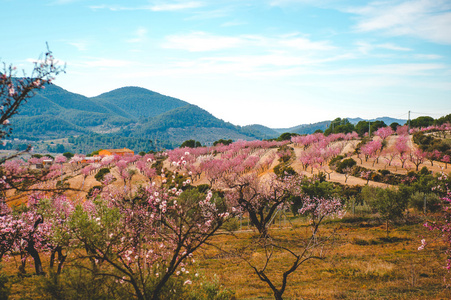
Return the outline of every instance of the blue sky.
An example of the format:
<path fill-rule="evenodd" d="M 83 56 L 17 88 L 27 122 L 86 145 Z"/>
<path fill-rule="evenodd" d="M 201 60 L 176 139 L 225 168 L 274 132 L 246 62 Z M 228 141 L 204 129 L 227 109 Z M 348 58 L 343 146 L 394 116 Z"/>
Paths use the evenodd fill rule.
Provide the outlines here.
<path fill-rule="evenodd" d="M 433 0 L 392 1 L 298 0 L 142 0 L 121 1 L 113 0 L 0 0 L 0 6 L 3 28 L 0 32 L 0 61 L 16 65 L 20 69 L 29 70 L 32 61 L 45 51 L 47 41 L 56 58 L 67 64 L 66 73 L 59 76 L 54 83 L 70 91 L 88 96 L 93 96 L 124 86 L 139 86 L 198 105 L 219 118 L 237 125 L 260 124 L 275 128 L 288 127 L 342 117 L 354 117 L 371 118 L 385 116 L 407 119 L 407 112 L 412 111 L 412 118 L 427 114 L 435 118 L 451 113 L 451 1 Z"/>

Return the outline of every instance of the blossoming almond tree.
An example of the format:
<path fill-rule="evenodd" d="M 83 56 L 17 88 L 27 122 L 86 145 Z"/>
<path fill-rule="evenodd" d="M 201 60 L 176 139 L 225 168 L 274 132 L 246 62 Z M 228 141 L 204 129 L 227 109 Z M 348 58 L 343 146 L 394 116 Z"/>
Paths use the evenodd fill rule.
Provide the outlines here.
<path fill-rule="evenodd" d="M 305 262 L 311 259 L 319 259 L 324 258 L 323 248 L 330 242 L 330 237 L 319 237 L 318 232 L 321 222 L 326 218 L 337 214 L 342 215 L 342 205 L 339 199 L 313 198 L 302 195 L 301 180 L 300 176 L 284 174 L 281 178 L 273 174 L 266 177 L 258 176 L 254 173 L 237 176 L 234 172 L 233 176 L 226 176 L 221 179 L 225 187 L 227 201 L 234 209 L 248 215 L 250 222 L 258 231 L 256 236 L 247 237 L 243 247 L 236 249 L 234 253 L 239 253 L 239 257 L 252 269 L 259 279 L 266 283 L 273 293 L 275 299 L 281 299 L 288 283 L 288 277 L 294 272 Z M 293 196 L 303 197 L 303 205 L 299 213 L 311 216 L 311 225 L 312 231 L 306 234 L 302 229 L 293 227 L 288 237 L 279 234 L 278 230 L 270 230 L 270 226 L 277 213 L 281 213 L 287 209 Z M 285 270 L 281 270 L 281 263 L 276 259 L 280 254 L 284 257 L 284 264 L 289 264 Z M 274 274 L 271 270 L 275 265 L 280 276 Z M 255 254 L 264 253 L 256 259 Z"/>
<path fill-rule="evenodd" d="M 187 267 L 195 251 L 210 239 L 230 216 L 222 202 L 210 192 L 206 195 L 174 188 L 153 184 L 139 192 L 130 202 L 123 191 L 106 188 L 96 199 L 77 206 L 69 222 L 69 231 L 72 238 L 73 249 L 79 259 L 89 259 L 91 263 L 90 269 L 96 276 L 107 276 L 116 278 L 117 282 L 130 285 L 136 299 L 162 299 L 165 288 L 171 278 L 178 278 L 186 282 Z"/>
<path fill-rule="evenodd" d="M 430 230 L 437 233 L 439 238 L 442 239 L 445 244 L 445 253 L 447 257 L 444 267 L 449 273 L 451 269 L 451 191 L 449 187 L 451 183 L 450 180 L 446 174 L 442 174 L 439 178 L 440 182 L 438 186 L 433 189 L 441 193 L 443 202 L 442 205 L 443 207 L 441 212 L 435 220 L 430 220 L 423 225 Z M 423 250 L 427 246 L 428 242 L 426 239 L 422 239 L 418 250 Z M 446 283 L 446 277 L 445 280 Z"/>
<path fill-rule="evenodd" d="M 45 88 L 45 85 L 51 83 L 55 76 L 64 71 L 63 67 L 58 66 L 57 62 L 49 49 L 45 54 L 43 58 L 34 63 L 34 67 L 30 77 L 16 77 L 17 71 L 15 67 L 4 64 L 3 71 L 0 71 L 0 141 L 10 135 L 12 131 L 10 118 L 18 113 L 21 106 L 34 96 L 37 90 Z M 0 202 L 5 200 L 6 191 L 16 191 L 18 192 L 31 190 L 32 185 L 46 180 L 47 172 L 30 171 L 30 165 L 21 161 L 12 161 L 23 152 L 21 152 L 8 157 L 4 157 L 0 159 L 0 189 L 1 197 Z M 24 152 L 28 151 L 32 148 L 29 146 Z M 39 189 L 46 189 L 43 186 Z"/>

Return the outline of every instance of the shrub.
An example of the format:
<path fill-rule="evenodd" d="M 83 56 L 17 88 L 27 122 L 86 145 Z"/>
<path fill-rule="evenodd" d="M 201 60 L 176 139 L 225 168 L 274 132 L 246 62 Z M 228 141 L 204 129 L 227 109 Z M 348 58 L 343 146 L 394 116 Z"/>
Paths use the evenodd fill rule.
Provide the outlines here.
<path fill-rule="evenodd" d="M 98 182 L 102 182 L 104 180 L 104 176 L 109 173 L 110 173 L 110 172 L 109 168 L 101 168 L 94 177 L 95 177 L 95 178 Z"/>
<path fill-rule="evenodd" d="M 409 199 L 409 206 L 417 210 L 418 211 L 424 211 L 424 203 L 426 199 L 426 210 L 429 212 L 434 212 L 438 211 L 441 207 L 441 201 L 439 196 L 435 194 L 428 193 L 428 194 L 421 192 L 415 192 Z"/>
<path fill-rule="evenodd" d="M 343 173 L 344 171 L 344 169 L 349 168 L 347 167 L 351 168 L 355 166 L 357 164 L 355 160 L 351 158 L 350 158 L 342 160 L 339 164 L 338 162 L 336 171 L 339 173 Z"/>
<path fill-rule="evenodd" d="M 383 170 L 378 170 L 379 173 L 384 176 L 391 174 L 392 173 L 388 170 L 387 170 L 381 169 Z"/>
<path fill-rule="evenodd" d="M 95 186 L 92 187 L 92 189 L 91 187 L 87 194 L 88 199 L 89 198 L 93 197 L 93 196 L 97 191 L 101 191 L 102 190 L 102 186 L 98 185 Z"/>
<path fill-rule="evenodd" d="M 240 226 L 240 224 L 239 219 L 235 218 L 232 218 L 223 224 L 222 228 L 227 231 L 232 232 L 239 230 Z"/>
<path fill-rule="evenodd" d="M 1 270 L 2 266 L 0 264 L 0 300 L 7 300 L 10 294 L 10 288 L 8 285 L 8 276 L 4 273 Z"/>

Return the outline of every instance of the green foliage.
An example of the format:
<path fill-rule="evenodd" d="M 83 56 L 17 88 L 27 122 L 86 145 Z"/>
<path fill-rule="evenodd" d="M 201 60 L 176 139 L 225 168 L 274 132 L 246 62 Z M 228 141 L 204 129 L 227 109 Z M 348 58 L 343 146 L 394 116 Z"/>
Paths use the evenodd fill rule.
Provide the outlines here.
<path fill-rule="evenodd" d="M 180 148 L 186 147 L 193 148 L 202 147 L 201 143 L 198 141 L 196 141 L 192 139 L 188 140 L 187 140 L 183 142 L 180 146 Z"/>
<path fill-rule="evenodd" d="M 204 193 L 207 193 L 210 189 L 210 185 L 208 184 L 199 184 L 201 185 L 197 185 L 196 188 L 198 191 L 198 192 L 206 194 Z"/>
<path fill-rule="evenodd" d="M 110 173 L 110 172 L 109 168 L 101 168 L 94 177 L 98 182 L 102 182 L 104 180 L 104 176 L 109 173 Z"/>
<path fill-rule="evenodd" d="M 102 186 L 98 185 L 91 187 L 88 192 L 87 195 L 88 198 L 92 198 L 94 195 L 94 193 L 102 190 Z"/>
<path fill-rule="evenodd" d="M 362 136 L 369 131 L 369 126 L 370 126 L 367 121 L 359 121 L 355 126 L 355 131 L 360 135 L 358 136 Z"/>
<path fill-rule="evenodd" d="M 236 216 L 235 218 L 231 218 L 224 223 L 221 228 L 227 231 L 232 232 L 239 230 L 240 224 L 239 218 L 238 220 Z"/>
<path fill-rule="evenodd" d="M 426 202 L 426 211 L 429 212 L 435 212 L 439 210 L 440 210 L 442 202 L 439 196 L 435 194 L 419 192 L 418 191 L 409 197 L 409 206 L 415 209 L 420 212 L 424 212 L 425 200 Z"/>
<path fill-rule="evenodd" d="M 385 123 L 385 122 L 378 120 L 371 122 L 371 127 L 370 125 L 371 131 L 371 133 L 373 133 L 379 129 L 380 128 L 388 126 Z"/>
<path fill-rule="evenodd" d="M 449 140 L 435 138 L 435 137 L 429 134 L 425 134 L 424 132 L 417 132 L 413 134 L 413 141 L 417 144 L 418 144 L 420 149 L 427 152 L 432 152 L 436 150 L 442 153 L 451 154 L 451 144 Z"/>
<path fill-rule="evenodd" d="M 360 136 L 364 136 L 364 134 L 369 132 L 370 129 L 372 134 L 380 128 L 385 127 L 387 126 L 384 121 L 378 120 L 374 121 L 369 121 L 371 122 L 365 121 L 360 121 L 356 124 L 355 129 L 355 130 L 359 135 Z M 396 123 L 396 124 L 400 125 L 397 123 Z"/>
<path fill-rule="evenodd" d="M 402 125 L 398 124 L 400 123 L 394 122 L 389 125 L 390 126 L 392 130 L 396 132 L 397 128 Z"/>
<path fill-rule="evenodd" d="M 148 139 L 129 137 L 125 137 L 117 135 L 95 134 L 90 134 L 88 135 L 82 135 L 75 138 L 70 138 L 68 142 L 72 143 L 72 147 L 75 152 L 88 153 L 98 149 L 118 149 L 127 148 L 132 150 L 136 152 L 143 151 L 147 152 L 156 149 L 156 145 L 154 145 L 154 142 Z M 168 146 L 172 147 L 172 144 L 168 144 L 162 141 L 158 141 L 158 146 L 164 147 Z"/>
<path fill-rule="evenodd" d="M 380 214 L 382 218 L 388 222 L 400 218 L 403 214 L 407 207 L 409 197 L 406 190 L 398 190 L 390 188 L 383 189 L 369 186 L 365 186 L 362 190 L 362 194 L 365 201 L 368 204 L 376 211 Z"/>
<path fill-rule="evenodd" d="M 350 133 L 354 131 L 355 130 L 355 126 L 349 122 L 350 121 L 346 118 L 343 119 L 339 118 L 334 119 L 336 120 L 331 121 L 331 123 L 329 127 L 324 131 L 324 134 L 327 135 L 334 133 Z"/>
<path fill-rule="evenodd" d="M 68 159 L 71 159 L 74 155 L 74 154 L 70 152 L 66 152 L 62 154 L 64 155 L 62 156 L 64 156 Z"/>
<path fill-rule="evenodd" d="M 317 180 L 312 182 L 306 181 L 304 181 L 301 187 L 303 192 L 307 195 L 311 197 L 328 198 L 334 197 L 341 193 L 340 192 L 338 188 L 337 190 L 333 184 L 333 183 L 325 181 L 321 182 Z"/>
<path fill-rule="evenodd" d="M 277 164 L 279 165 L 275 166 L 273 170 L 276 175 L 280 177 L 283 177 L 287 175 L 294 175 L 298 173 L 290 166 L 286 166 L 285 164 Z"/>
<path fill-rule="evenodd" d="M 82 266 L 73 265 L 69 268 L 65 268 L 60 276 L 52 273 L 47 277 L 41 277 L 40 284 L 35 287 L 38 293 L 47 299 L 75 300 L 77 299 L 98 300 L 119 299 L 129 299 L 130 294 L 126 289 L 127 286 L 119 284 L 113 277 L 101 276 L 88 271 Z"/>
<path fill-rule="evenodd" d="M 432 117 L 426 116 L 421 116 L 417 118 L 410 121 L 410 126 L 414 128 L 427 127 L 434 124 L 434 120 Z"/>
<path fill-rule="evenodd" d="M 189 295 L 189 300 L 232 300 L 236 299 L 235 294 L 232 290 L 225 288 L 219 283 L 219 279 L 215 275 L 212 281 L 206 281 L 202 282 L 194 287 Z"/>
<path fill-rule="evenodd" d="M 226 140 L 224 139 L 220 139 L 218 140 L 214 142 L 213 141 L 213 146 L 217 146 L 218 144 L 222 144 L 226 146 L 231 144 L 233 141 L 230 139 Z"/>
<path fill-rule="evenodd" d="M 435 120 L 435 124 L 437 125 L 441 125 L 445 123 L 451 123 L 451 114 L 448 114 L 448 115 L 441 117 L 440 118 Z"/>
<path fill-rule="evenodd" d="M 287 141 L 291 140 L 291 137 L 296 136 L 299 134 L 286 132 L 284 133 L 283 133 L 275 140 L 280 141 Z"/>
<path fill-rule="evenodd" d="M 0 264 L 0 300 L 6 300 L 8 299 L 11 292 L 10 286 L 8 284 L 8 280 L 9 282 L 8 276 L 2 271 L 2 267 Z"/>
<path fill-rule="evenodd" d="M 352 168 L 357 164 L 355 160 L 351 158 L 346 158 L 348 159 L 345 159 L 336 163 L 336 172 L 340 173 L 344 173 L 344 170 L 347 168 Z"/>
<path fill-rule="evenodd" d="M 131 117 L 137 119 L 141 117 L 147 118 L 151 118 L 174 109 L 187 105 L 187 102 L 171 97 L 166 96 L 140 87 L 123 87 L 100 95 L 90 99 L 108 108 L 115 113 L 125 117 Z"/>

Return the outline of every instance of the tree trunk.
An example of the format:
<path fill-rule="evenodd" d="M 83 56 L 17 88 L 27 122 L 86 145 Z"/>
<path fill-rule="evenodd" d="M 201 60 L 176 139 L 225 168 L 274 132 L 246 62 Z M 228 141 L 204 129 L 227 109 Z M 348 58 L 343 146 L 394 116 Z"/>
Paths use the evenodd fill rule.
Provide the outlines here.
<path fill-rule="evenodd" d="M 387 238 L 389 238 L 389 221 L 390 220 L 386 219 L 386 230 Z"/>
<path fill-rule="evenodd" d="M 28 253 L 33 257 L 35 265 L 35 270 L 37 275 L 43 275 L 45 274 L 42 267 L 42 263 L 38 252 L 35 248 L 34 245 L 34 241 L 29 241 L 27 247 L 25 248 Z"/>

